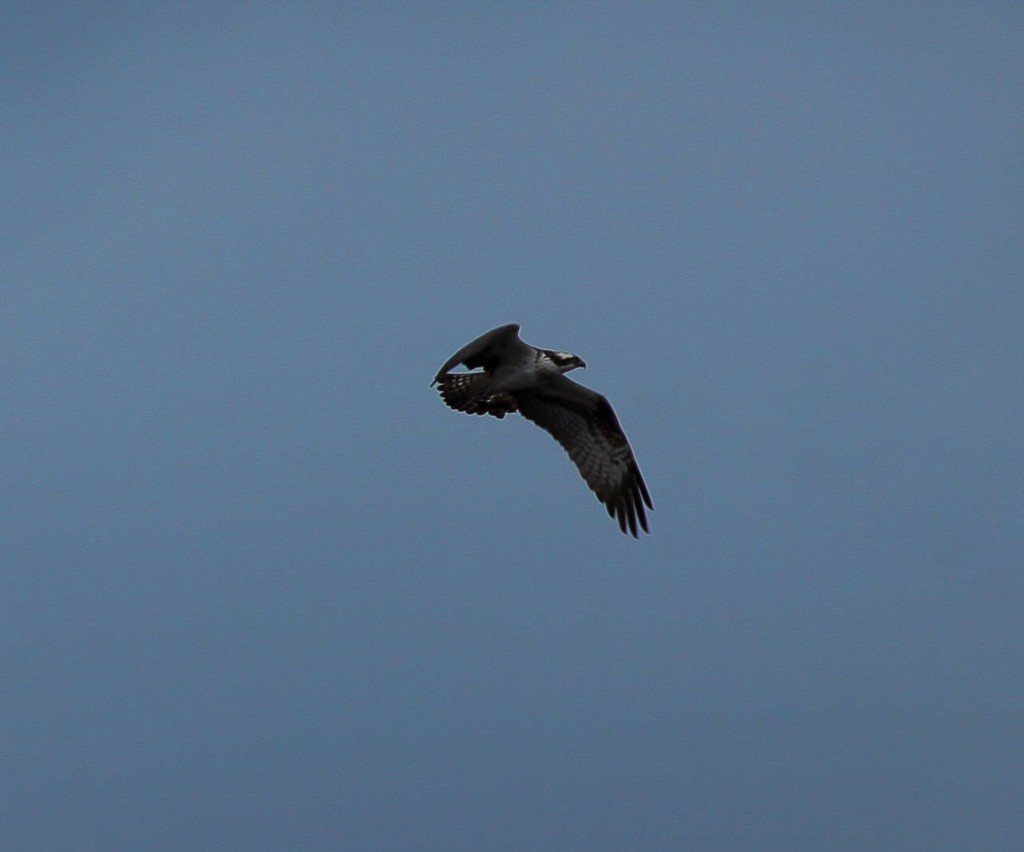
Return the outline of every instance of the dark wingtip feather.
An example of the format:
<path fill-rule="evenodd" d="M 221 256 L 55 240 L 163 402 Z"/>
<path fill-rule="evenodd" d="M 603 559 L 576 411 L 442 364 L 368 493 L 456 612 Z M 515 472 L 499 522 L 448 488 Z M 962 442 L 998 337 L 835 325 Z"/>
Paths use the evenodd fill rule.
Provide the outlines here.
<path fill-rule="evenodd" d="M 624 533 L 628 532 L 635 538 L 639 538 L 638 529 L 646 533 L 650 532 L 644 504 L 653 509 L 646 487 L 641 477 L 637 474 L 636 478 L 624 492 L 619 495 L 616 501 L 608 504 L 609 513 L 616 517 L 619 522 L 620 530 Z"/>

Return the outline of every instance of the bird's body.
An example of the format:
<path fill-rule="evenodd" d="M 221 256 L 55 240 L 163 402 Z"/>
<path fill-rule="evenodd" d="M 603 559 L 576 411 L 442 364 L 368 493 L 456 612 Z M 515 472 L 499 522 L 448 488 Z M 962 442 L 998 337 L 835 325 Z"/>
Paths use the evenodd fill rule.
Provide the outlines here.
<path fill-rule="evenodd" d="M 573 353 L 536 348 L 518 338 L 519 324 L 510 324 L 493 329 L 460 349 L 441 367 L 434 380 L 445 403 L 455 410 L 500 418 L 517 411 L 550 433 L 565 449 L 583 477 L 622 529 L 636 536 L 638 524 L 646 533 L 648 526 L 644 507 L 653 508 L 650 497 L 628 442 L 606 397 L 567 378 L 564 373 L 587 364 Z M 459 363 L 479 372 L 461 373 L 448 372 Z"/>

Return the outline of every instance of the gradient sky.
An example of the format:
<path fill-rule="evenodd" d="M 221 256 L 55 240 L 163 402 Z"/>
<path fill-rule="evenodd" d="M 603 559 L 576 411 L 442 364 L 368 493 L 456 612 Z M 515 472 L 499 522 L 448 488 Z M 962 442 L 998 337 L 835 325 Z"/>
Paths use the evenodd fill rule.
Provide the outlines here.
<path fill-rule="evenodd" d="M 1024 847 L 1024 84 L 1024 6 L 983 2 L 918 4 L 444 3 L 8 4 L 0 15 L 4 142 L 0 311 L 2 504 L 0 846 L 13 850 L 1017 850 Z M 554 441 L 521 418 L 472 418 L 447 410 L 427 383 L 451 352 L 490 327 L 518 321 L 528 342 L 579 353 L 590 366 L 575 377 L 609 396 L 632 442 L 654 498 L 650 537 L 622 537 Z"/>

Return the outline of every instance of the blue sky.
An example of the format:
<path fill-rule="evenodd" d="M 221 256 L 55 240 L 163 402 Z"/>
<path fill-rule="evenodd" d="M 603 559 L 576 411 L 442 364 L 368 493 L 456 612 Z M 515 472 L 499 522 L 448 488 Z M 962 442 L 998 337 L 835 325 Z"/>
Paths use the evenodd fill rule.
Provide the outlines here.
<path fill-rule="evenodd" d="M 268 4 L 10 6 L 0 21 L 5 88 L 0 323 L 4 655 L 0 827 L 4 847 L 22 850 L 1019 849 L 1023 839 L 1024 585 L 1024 270 L 1021 10 L 1012 4 L 552 4 Z M 576 377 L 609 397 L 631 439 L 654 498 L 650 537 L 622 537 L 553 440 L 522 419 L 469 418 L 447 410 L 427 384 L 448 355 L 486 328 L 518 321 L 528 342 L 581 354 L 590 367 Z"/>

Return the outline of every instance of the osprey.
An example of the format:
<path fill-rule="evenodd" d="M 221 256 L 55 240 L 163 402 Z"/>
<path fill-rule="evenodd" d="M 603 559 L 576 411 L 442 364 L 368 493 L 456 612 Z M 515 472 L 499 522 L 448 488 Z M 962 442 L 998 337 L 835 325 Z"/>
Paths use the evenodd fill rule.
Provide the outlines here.
<path fill-rule="evenodd" d="M 582 477 L 623 531 L 637 537 L 637 525 L 649 532 L 644 505 L 653 510 L 649 493 L 626 437 L 607 398 L 567 378 L 564 373 L 587 364 L 575 354 L 537 348 L 522 341 L 518 336 L 519 324 L 508 324 L 489 331 L 458 350 L 441 368 L 430 385 L 436 384 L 443 400 L 451 409 L 479 415 L 489 414 L 498 418 L 517 411 L 553 436 L 577 466 Z M 460 363 L 477 372 L 449 373 L 451 369 Z"/>

